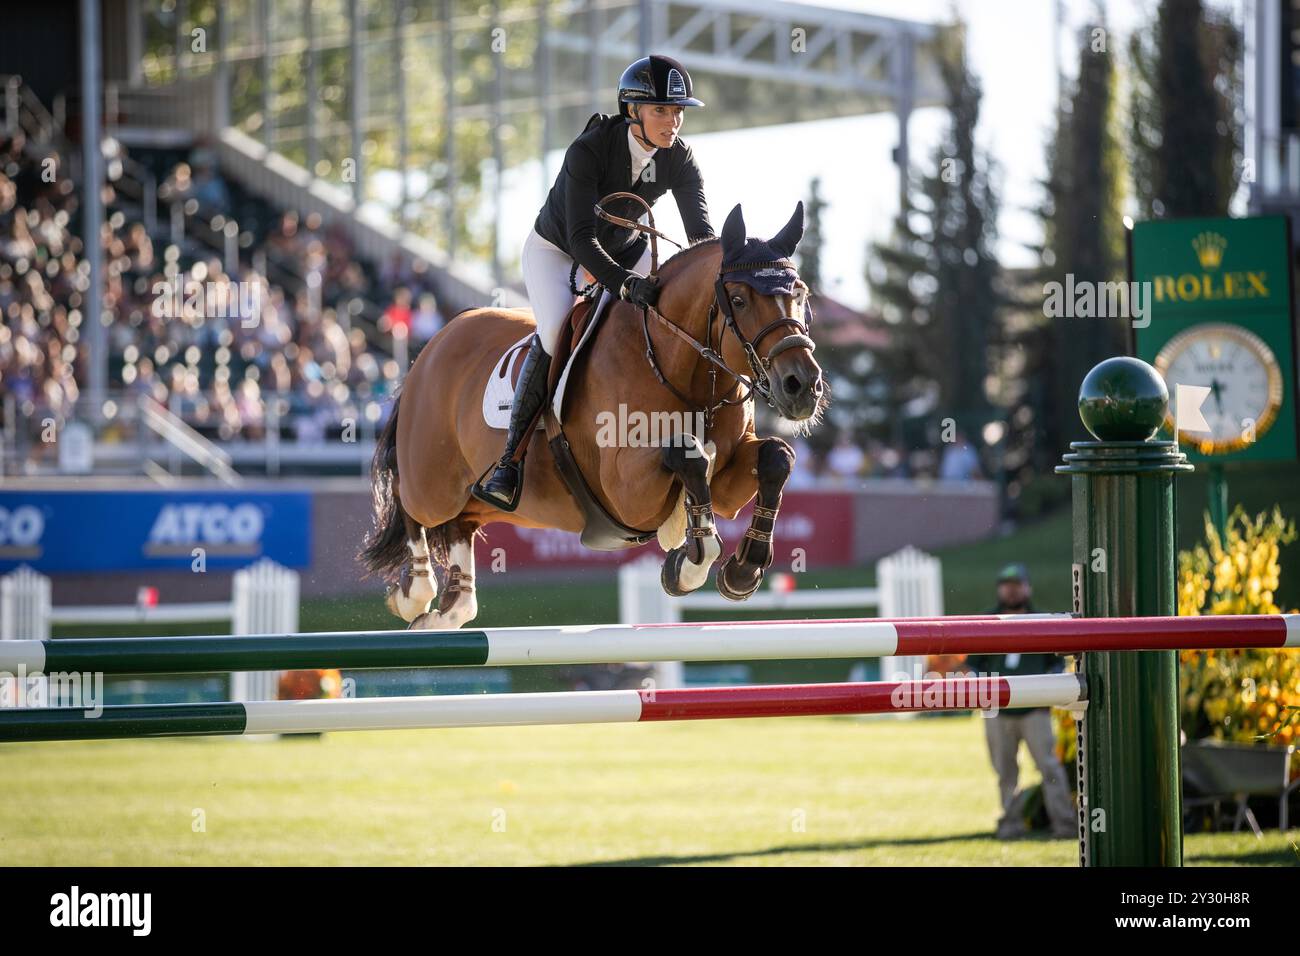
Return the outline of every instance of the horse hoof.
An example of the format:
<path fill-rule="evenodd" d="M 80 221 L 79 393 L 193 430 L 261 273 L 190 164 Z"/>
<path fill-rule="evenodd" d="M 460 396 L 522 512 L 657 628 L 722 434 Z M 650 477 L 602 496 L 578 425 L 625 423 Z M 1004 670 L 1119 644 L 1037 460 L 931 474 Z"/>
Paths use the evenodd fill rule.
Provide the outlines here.
<path fill-rule="evenodd" d="M 661 570 L 661 585 L 665 593 L 674 597 L 681 597 L 691 592 L 680 587 L 681 570 L 686 558 L 686 546 L 681 546 L 668 552 Z"/>
<path fill-rule="evenodd" d="M 410 566 L 406 565 L 401 570 L 397 581 L 389 585 L 385 594 L 385 605 L 392 614 L 409 623 L 430 610 L 432 603 L 432 598 L 421 601 L 418 596 L 412 596 L 413 587 L 418 579 L 413 577 L 410 572 Z M 421 582 L 420 591 L 426 590 L 428 582 Z"/>
<path fill-rule="evenodd" d="M 458 630 L 471 620 L 477 615 L 477 602 L 469 603 L 462 603 L 447 612 L 432 610 L 422 614 L 409 624 L 407 630 L 431 631 L 449 631 Z"/>
<path fill-rule="evenodd" d="M 719 570 L 716 577 L 716 584 L 718 592 L 725 598 L 735 602 L 745 601 L 757 591 L 762 582 L 764 574 L 762 567 L 756 567 L 752 585 L 745 588 L 743 581 L 728 580 L 741 565 L 733 553 Z"/>

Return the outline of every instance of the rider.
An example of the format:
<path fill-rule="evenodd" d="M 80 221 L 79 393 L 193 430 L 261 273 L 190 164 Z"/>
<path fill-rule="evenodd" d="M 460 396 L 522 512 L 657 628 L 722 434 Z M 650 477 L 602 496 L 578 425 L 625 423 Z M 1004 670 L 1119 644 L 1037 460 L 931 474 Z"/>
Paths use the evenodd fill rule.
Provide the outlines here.
<path fill-rule="evenodd" d="M 678 135 L 685 108 L 705 106 L 692 96 L 692 81 L 684 66 L 668 56 L 650 55 L 627 66 L 618 85 L 618 115 L 593 114 L 583 132 L 567 150 L 563 165 L 522 250 L 522 271 L 537 325 L 516 386 L 505 449 L 490 478 L 472 490 L 476 497 L 505 511 L 514 511 L 521 493 L 522 467 L 513 458 L 526 430 L 545 399 L 550 356 L 578 292 L 572 283 L 577 262 L 606 289 L 642 308 L 656 304 L 659 293 L 657 278 L 649 277 L 650 255 L 645 234 L 599 220 L 593 208 L 602 197 L 617 191 L 633 192 L 651 204 L 671 188 L 690 244 L 713 238 L 701 176 L 690 147 Z M 637 219 L 643 207 L 623 198 L 609 203 L 606 210 L 627 219 Z"/>

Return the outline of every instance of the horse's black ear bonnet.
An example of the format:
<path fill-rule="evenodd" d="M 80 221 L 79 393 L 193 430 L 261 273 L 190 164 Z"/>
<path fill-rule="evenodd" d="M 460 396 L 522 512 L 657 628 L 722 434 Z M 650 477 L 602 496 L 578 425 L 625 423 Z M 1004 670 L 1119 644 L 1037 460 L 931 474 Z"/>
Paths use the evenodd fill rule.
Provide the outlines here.
<path fill-rule="evenodd" d="M 798 274 L 790 257 L 803 235 L 804 227 L 804 208 L 801 200 L 787 224 L 771 239 L 766 241 L 746 236 L 740 205 L 735 206 L 725 221 L 721 237 L 723 249 L 722 271 L 727 281 L 741 282 L 750 286 L 757 292 L 764 295 L 795 295 Z"/>

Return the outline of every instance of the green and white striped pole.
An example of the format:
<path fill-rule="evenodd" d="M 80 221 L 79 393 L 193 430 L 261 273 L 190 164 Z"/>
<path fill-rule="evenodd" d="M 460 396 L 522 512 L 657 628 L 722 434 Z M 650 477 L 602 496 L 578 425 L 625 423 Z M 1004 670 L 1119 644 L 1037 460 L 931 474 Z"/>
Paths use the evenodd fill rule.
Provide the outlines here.
<path fill-rule="evenodd" d="M 671 689 L 410 697 L 107 706 L 93 710 L 69 707 L 0 708 L 0 742 L 302 733 L 402 729 L 643 722 L 882 713 L 904 713 L 1076 706 L 1086 697 L 1083 682 L 1074 674 L 1051 674 L 1007 677 L 971 677 L 916 681 Z"/>
<path fill-rule="evenodd" d="M 883 620 L 879 619 L 497 628 L 448 631 L 382 631 L 233 636 L 87 638 L 0 641 L 0 674 L 100 673 L 118 675 L 167 674 L 318 668 L 348 669 L 553 665 L 671 661 L 838 659 L 997 653 L 1066 653 L 1098 651 L 1300 646 L 1300 615 L 1274 615 L 1076 619 L 1067 614 L 1028 614 L 963 618 Z"/>

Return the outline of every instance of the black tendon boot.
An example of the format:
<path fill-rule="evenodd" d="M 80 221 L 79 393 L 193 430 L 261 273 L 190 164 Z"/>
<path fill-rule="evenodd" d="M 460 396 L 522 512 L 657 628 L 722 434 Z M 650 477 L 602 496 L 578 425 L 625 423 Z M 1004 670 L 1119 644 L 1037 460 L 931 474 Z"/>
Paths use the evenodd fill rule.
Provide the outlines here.
<path fill-rule="evenodd" d="M 516 450 L 546 397 L 548 372 L 551 360 L 536 334 L 532 340 L 516 386 L 504 452 L 491 476 L 484 482 L 473 485 L 470 492 L 477 498 L 506 512 L 513 512 L 517 507 L 522 488 L 522 457 L 519 463 L 513 460 Z"/>

